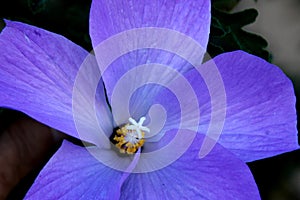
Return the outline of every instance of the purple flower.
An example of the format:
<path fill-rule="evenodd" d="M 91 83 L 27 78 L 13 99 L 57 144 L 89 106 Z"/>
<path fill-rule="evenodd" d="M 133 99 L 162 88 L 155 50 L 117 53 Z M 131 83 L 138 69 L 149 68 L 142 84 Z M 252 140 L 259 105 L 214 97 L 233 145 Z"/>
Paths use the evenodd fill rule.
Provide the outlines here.
<path fill-rule="evenodd" d="M 41 172 L 26 196 L 27 199 L 197 199 L 259 199 L 259 193 L 252 175 L 245 162 L 264 158 L 297 149 L 295 98 L 291 82 L 277 67 L 244 52 L 238 51 L 223 54 L 200 66 L 208 41 L 210 22 L 210 4 L 209 0 L 195 1 L 176 1 L 145 0 L 138 3 L 134 1 L 94 0 L 91 7 L 90 20 L 90 33 L 95 53 L 95 57 L 63 37 L 29 25 L 8 21 L 0 36 L 1 53 L 0 72 L 0 106 L 19 110 L 48 125 L 72 136 L 93 144 L 86 147 L 81 147 L 65 141 Z M 195 40 L 202 49 L 197 52 L 197 45 L 193 46 Z M 110 111 L 106 98 L 111 106 Z M 120 58 L 115 58 L 120 53 Z"/>

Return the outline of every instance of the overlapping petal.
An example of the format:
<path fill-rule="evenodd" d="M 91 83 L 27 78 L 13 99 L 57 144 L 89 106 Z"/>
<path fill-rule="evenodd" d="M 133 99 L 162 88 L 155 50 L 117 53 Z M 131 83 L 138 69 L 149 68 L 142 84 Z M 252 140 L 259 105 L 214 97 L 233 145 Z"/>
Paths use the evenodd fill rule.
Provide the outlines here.
<path fill-rule="evenodd" d="M 79 68 L 88 54 L 85 50 L 63 37 L 59 35 L 28 25 L 18 22 L 6 21 L 6 26 L 2 31 L 0 35 L 0 43 L 1 47 L 0 52 L 1 57 L 0 68 L 0 106 L 6 107 L 22 111 L 39 121 L 75 137 L 79 138 L 73 121 L 72 106 L 72 92 L 75 79 Z M 105 111 L 107 108 L 104 91 L 101 83 L 97 94 L 99 103 Z M 94 143 L 93 138 L 88 135 L 81 135 L 81 139 Z M 89 126 L 88 120 L 81 116 L 82 124 Z M 95 60 L 90 59 L 90 66 L 96 65 Z M 81 101 L 83 109 L 85 101 Z M 109 125 L 111 123 L 106 120 L 105 123 Z M 88 87 L 87 83 L 81 87 Z"/>
<path fill-rule="evenodd" d="M 212 200 L 216 199 L 234 199 L 247 200 L 260 199 L 259 193 L 254 180 L 250 171 L 246 164 L 225 148 L 218 144 L 213 149 L 206 157 L 200 159 L 198 156 L 199 148 L 203 141 L 204 135 L 198 134 L 191 146 L 180 158 L 170 165 L 160 170 L 152 172 L 140 174 L 131 174 L 127 180 L 123 184 L 121 195 L 121 199 L 195 199 L 208 199 Z M 190 130 L 184 133 L 186 134 L 190 134 Z M 162 158 L 167 155 L 161 155 Z"/>
<path fill-rule="evenodd" d="M 110 168 L 102 164 L 96 159 L 84 148 L 65 141 L 60 148 L 40 173 L 30 190 L 27 194 L 25 199 L 77 199 L 81 198 L 86 199 L 113 199 L 121 195 L 120 199 L 169 199 L 186 198 L 191 199 L 195 198 L 200 199 L 260 199 L 258 191 L 251 173 L 246 164 L 245 164 L 233 154 L 220 145 L 216 145 L 213 150 L 204 158 L 200 159 L 198 156 L 198 149 L 203 140 L 204 135 L 198 134 L 193 143 L 185 154 L 175 162 L 165 168 L 154 172 L 137 174 L 130 174 L 125 182 L 122 181 L 124 173 Z M 101 150 L 94 147 L 89 147 L 91 151 L 101 156 Z M 123 184 L 120 191 L 120 183 L 124 183 Z"/>
<path fill-rule="evenodd" d="M 120 191 L 119 182 L 122 177 L 123 173 L 112 169 L 102 164 L 88 152 L 88 150 L 83 147 L 78 146 L 66 141 L 64 141 L 61 147 L 46 165 L 37 178 L 29 191 L 26 195 L 25 199 L 100 199 L 113 199 L 118 196 Z M 94 149 L 90 151 L 100 151 L 93 147 L 89 147 Z"/>
<path fill-rule="evenodd" d="M 199 131 L 203 133 L 207 132 L 209 123 L 213 126 L 218 126 L 224 122 L 224 126 L 222 132 L 214 134 L 220 134 L 219 143 L 233 152 L 244 161 L 251 161 L 268 157 L 294 150 L 298 148 L 297 141 L 296 119 L 295 98 L 292 83 L 279 68 L 257 57 L 241 51 L 234 51 L 236 52 L 227 53 L 220 55 L 200 67 L 201 71 L 209 73 L 212 66 L 216 65 L 222 78 L 224 84 L 226 97 L 226 105 L 221 109 L 215 110 L 213 114 L 218 116 L 218 113 L 225 112 L 227 116 L 221 121 L 210 121 L 212 114 L 212 108 L 211 99 L 212 95 L 217 99 L 221 96 L 222 88 L 217 93 L 210 94 L 207 86 L 203 78 L 204 73 L 200 75 L 196 70 L 192 70 L 186 74 L 186 78 L 189 80 L 197 95 L 200 106 L 200 123 Z M 175 101 L 169 101 L 167 109 L 175 116 L 174 119 L 179 118 L 179 110 L 173 107 L 178 103 Z M 164 94 L 158 96 L 158 101 L 160 102 L 167 98 Z M 193 120 L 193 118 L 184 118 L 188 120 Z M 212 137 L 218 137 L 213 134 Z M 193 115 L 193 111 L 189 114 Z M 212 80 L 215 77 L 211 76 Z M 218 88 L 213 89 L 218 91 Z"/>

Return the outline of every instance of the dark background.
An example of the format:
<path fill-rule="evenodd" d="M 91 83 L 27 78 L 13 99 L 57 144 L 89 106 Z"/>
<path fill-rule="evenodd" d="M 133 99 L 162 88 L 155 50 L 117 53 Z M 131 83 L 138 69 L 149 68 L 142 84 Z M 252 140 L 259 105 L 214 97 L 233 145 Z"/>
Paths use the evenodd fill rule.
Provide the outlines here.
<path fill-rule="evenodd" d="M 1 167 L 0 174 L 0 182 L 6 185 L 11 185 L 10 188 L 6 188 L 8 195 L 7 199 L 21 199 L 28 189 L 39 171 L 58 147 L 64 135 L 31 119 L 23 114 L 16 111 L 5 109 L 0 109 L 0 163 Z M 65 36 L 89 51 L 92 49 L 88 32 L 88 19 L 91 0 L 17 0 L 11 1 L 7 0 L 0 3 L 0 18 L 3 18 L 25 22 Z M 300 199 L 300 151 L 296 151 L 254 162 L 248 164 L 253 173 L 259 188 L 262 198 L 268 200 L 281 200 Z M 266 45 L 262 38 L 236 30 L 240 37 L 248 39 L 242 47 L 236 45 L 229 35 L 224 38 L 218 27 L 214 25 L 214 20 L 223 20 L 223 28 L 237 23 L 241 27 L 255 20 L 255 11 L 250 11 L 245 14 L 241 14 L 238 18 L 219 11 L 229 11 L 239 1 L 235 0 L 214 0 L 214 6 L 219 10 L 213 9 L 212 13 L 213 17 L 210 42 L 208 49 L 209 53 L 213 56 L 223 52 L 238 49 L 242 49 L 257 55 L 271 62 L 273 57 L 264 48 Z M 5 139 L 7 134 L 11 137 L 8 139 L 12 140 L 19 134 L 23 134 L 24 140 L 32 139 L 31 135 L 37 131 L 43 133 L 35 136 L 28 150 L 33 161 L 28 164 L 28 159 L 23 152 L 21 162 L 17 164 L 12 164 L 16 171 L 22 169 L 22 162 L 26 162 L 27 168 L 17 175 L 13 177 L 14 181 L 9 181 L 5 173 L 4 166 L 1 162 L 1 151 L 3 155 L 1 143 L 8 143 Z M 42 153 L 36 155 L 32 153 L 32 149 L 39 148 L 34 143 L 39 143 L 44 145 Z M 299 99 L 300 93 L 300 80 L 292 79 L 295 85 L 296 95 Z M 0 184 L 0 199 L 5 197 L 5 192 L 1 191 L 1 183 Z M 247 42 L 258 44 L 253 47 L 248 45 Z M 299 100 L 296 108 L 299 113 Z M 26 132 L 30 132 L 27 136 Z"/>

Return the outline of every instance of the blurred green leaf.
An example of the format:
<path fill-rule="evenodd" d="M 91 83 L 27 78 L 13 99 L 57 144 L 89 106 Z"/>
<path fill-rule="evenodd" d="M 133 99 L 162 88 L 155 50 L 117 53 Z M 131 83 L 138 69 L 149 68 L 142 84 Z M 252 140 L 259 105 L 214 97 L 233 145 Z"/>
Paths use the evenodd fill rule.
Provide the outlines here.
<path fill-rule="evenodd" d="M 271 60 L 271 54 L 265 50 L 268 44 L 266 40 L 260 36 L 246 31 L 242 29 L 245 25 L 253 23 L 256 19 L 258 12 L 254 9 L 250 9 L 235 13 L 232 14 L 223 12 L 215 8 L 212 8 L 212 19 L 210 39 L 208 49 L 208 53 L 213 57 L 219 54 L 226 52 L 237 50 L 243 50 L 247 52 L 258 56 L 270 62 Z"/>

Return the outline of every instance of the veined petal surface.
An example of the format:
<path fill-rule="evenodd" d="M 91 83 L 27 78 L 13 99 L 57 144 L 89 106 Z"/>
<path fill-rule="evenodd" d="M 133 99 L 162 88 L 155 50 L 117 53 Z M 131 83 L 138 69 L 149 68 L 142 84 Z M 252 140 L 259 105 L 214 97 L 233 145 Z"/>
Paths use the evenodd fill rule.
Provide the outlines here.
<path fill-rule="evenodd" d="M 65 38 L 61 36 L 33 26 L 28 25 L 18 22 L 14 22 L 6 20 L 6 26 L 2 31 L 0 35 L 0 43 L 1 47 L 0 52 L 1 57 L 0 68 L 0 106 L 22 111 L 39 121 L 45 124 L 75 137 L 79 138 L 73 119 L 72 108 L 72 93 L 76 76 L 81 65 L 88 55 L 86 51 Z M 102 82 L 99 86 L 97 94 L 97 104 L 99 110 L 108 110 L 105 98 Z M 80 139 L 85 140 L 89 142 L 96 143 L 95 138 L 87 133 L 84 135 L 80 135 Z M 81 117 L 81 124 L 89 127 L 91 126 L 88 118 Z M 89 59 L 90 65 L 97 69 L 95 60 Z M 111 122 L 104 116 L 105 122 L 104 123 L 111 127 Z M 80 88 L 84 91 L 84 87 L 88 88 L 88 83 Z M 81 101 L 83 108 L 85 101 Z"/>

